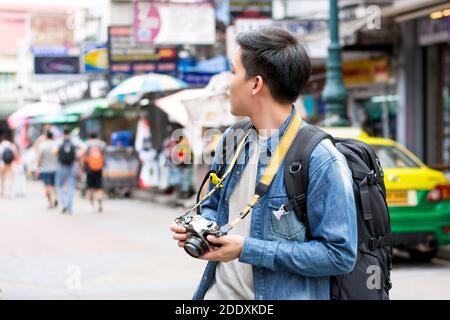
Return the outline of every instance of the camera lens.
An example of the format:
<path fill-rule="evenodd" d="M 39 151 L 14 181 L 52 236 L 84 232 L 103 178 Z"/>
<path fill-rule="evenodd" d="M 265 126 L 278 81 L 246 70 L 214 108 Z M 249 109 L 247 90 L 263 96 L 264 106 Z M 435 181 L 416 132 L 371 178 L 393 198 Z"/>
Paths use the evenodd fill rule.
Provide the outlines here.
<path fill-rule="evenodd" d="M 193 257 L 197 258 L 204 254 L 204 253 L 208 251 L 208 246 L 206 242 L 202 239 L 195 237 L 189 237 L 185 242 L 184 247 L 185 251 L 190 255 Z"/>

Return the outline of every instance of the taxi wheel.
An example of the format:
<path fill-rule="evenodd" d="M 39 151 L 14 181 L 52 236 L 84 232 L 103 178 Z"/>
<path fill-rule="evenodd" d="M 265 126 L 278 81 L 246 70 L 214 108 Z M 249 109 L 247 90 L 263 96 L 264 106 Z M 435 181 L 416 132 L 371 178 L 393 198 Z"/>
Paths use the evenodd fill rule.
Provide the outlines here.
<path fill-rule="evenodd" d="M 431 251 L 426 252 L 422 252 L 415 250 L 409 250 L 410 260 L 414 262 L 428 262 L 433 259 L 436 256 L 438 249 L 436 248 Z"/>

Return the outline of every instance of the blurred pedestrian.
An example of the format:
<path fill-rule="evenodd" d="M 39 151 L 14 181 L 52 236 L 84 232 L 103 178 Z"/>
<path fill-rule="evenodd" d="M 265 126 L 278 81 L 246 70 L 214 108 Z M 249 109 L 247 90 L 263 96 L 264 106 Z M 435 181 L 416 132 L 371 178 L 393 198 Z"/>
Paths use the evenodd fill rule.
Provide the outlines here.
<path fill-rule="evenodd" d="M 95 199 L 98 203 L 98 212 L 102 212 L 103 208 L 103 185 L 102 180 L 103 170 L 105 163 L 105 157 L 104 157 L 106 146 L 105 142 L 98 138 L 98 134 L 96 132 L 92 132 L 86 144 L 86 149 L 82 157 L 82 161 L 86 174 L 87 194 L 91 204 L 95 209 Z"/>
<path fill-rule="evenodd" d="M 193 179 L 193 155 L 191 147 L 186 135 L 182 135 L 184 136 L 180 136 L 178 143 L 175 147 L 172 155 L 179 172 L 180 179 L 180 183 L 178 192 L 179 198 L 183 199 L 187 199 L 194 194 Z"/>
<path fill-rule="evenodd" d="M 73 197 L 76 185 L 76 181 L 77 167 L 76 163 L 77 157 L 77 147 L 71 139 L 69 134 L 70 132 L 66 127 L 64 130 L 62 141 L 58 144 L 54 151 L 58 159 L 58 167 L 55 178 L 56 189 L 60 203 L 62 207 L 62 213 L 73 214 Z"/>
<path fill-rule="evenodd" d="M 56 208 L 58 203 L 56 194 L 55 185 L 56 173 L 58 169 L 58 157 L 54 152 L 55 144 L 53 134 L 49 129 L 46 133 L 46 139 L 39 144 L 38 151 L 38 173 L 40 178 L 44 184 L 45 194 L 48 200 L 49 205 L 48 208 Z"/>
<path fill-rule="evenodd" d="M 18 151 L 16 146 L 11 142 L 2 134 L 0 137 L 0 197 L 3 196 L 10 198 L 12 194 L 14 179 L 12 167 L 14 162 L 18 157 Z"/>
<path fill-rule="evenodd" d="M 26 169 L 25 165 L 24 158 L 20 152 L 18 152 L 18 155 L 13 165 L 14 186 L 13 191 L 14 189 L 14 195 L 17 197 L 26 197 L 27 190 L 26 185 L 27 187 L 26 174 Z"/>

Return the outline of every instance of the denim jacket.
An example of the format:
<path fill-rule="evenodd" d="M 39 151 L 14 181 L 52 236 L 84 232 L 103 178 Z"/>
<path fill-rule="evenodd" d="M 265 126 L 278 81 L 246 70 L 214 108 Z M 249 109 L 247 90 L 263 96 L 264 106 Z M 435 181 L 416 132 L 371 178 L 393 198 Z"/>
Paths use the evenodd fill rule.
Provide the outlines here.
<path fill-rule="evenodd" d="M 277 219 L 273 213 L 289 201 L 283 180 L 283 161 L 269 189 L 245 219 L 251 219 L 250 235 L 246 238 L 239 258 L 240 262 L 252 264 L 256 300 L 298 299 L 316 299 L 325 300 L 330 299 L 330 276 L 345 274 L 351 272 L 356 261 L 358 231 L 351 174 L 344 157 L 329 140 L 323 140 L 312 152 L 308 168 L 309 182 L 307 200 L 308 223 L 313 240 L 306 241 L 304 224 L 298 220 L 293 210 Z M 240 159 L 225 182 L 223 187 L 202 205 L 202 216 L 224 226 L 228 221 L 229 198 L 241 176 L 249 157 L 249 149 L 245 148 Z M 203 299 L 213 280 L 217 262 L 210 261 L 207 265 L 198 287 L 194 295 L 193 299 Z M 269 158 L 276 148 L 279 139 L 272 135 L 267 141 L 266 145 Z M 211 170 L 217 170 L 219 166 L 219 155 L 226 132 L 220 140 Z M 282 136 L 296 111 L 293 107 L 291 113 L 275 136 Z M 268 161 L 258 162 L 257 180 L 258 182 Z M 246 143 L 247 147 L 257 135 L 250 135 Z M 209 189 L 214 186 L 210 182 Z M 302 127 L 307 124 L 303 122 Z"/>

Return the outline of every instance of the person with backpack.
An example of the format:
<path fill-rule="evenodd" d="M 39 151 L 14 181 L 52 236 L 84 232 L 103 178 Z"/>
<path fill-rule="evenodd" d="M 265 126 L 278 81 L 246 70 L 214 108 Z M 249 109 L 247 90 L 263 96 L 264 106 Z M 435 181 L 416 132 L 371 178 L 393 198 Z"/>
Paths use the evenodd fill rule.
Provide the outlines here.
<path fill-rule="evenodd" d="M 6 136 L 0 134 L 0 197 L 3 196 L 10 198 L 12 196 L 13 184 L 13 169 L 12 167 L 14 162 L 18 157 L 18 151 L 16 146 L 11 142 L 7 140 Z"/>
<path fill-rule="evenodd" d="M 43 181 L 44 185 L 45 194 L 47 198 L 48 202 L 48 208 L 51 209 L 57 207 L 57 196 L 55 187 L 55 183 L 56 173 L 58 169 L 58 159 L 57 155 L 53 151 L 54 147 L 54 143 L 53 134 L 51 130 L 46 130 L 46 139 L 39 144 L 38 149 L 38 165 L 39 169 L 38 173 L 41 180 Z"/>
<path fill-rule="evenodd" d="M 218 144 L 210 173 L 210 182 L 205 200 L 200 200 L 199 212 L 204 219 L 218 223 L 220 234 L 205 236 L 208 245 L 205 253 L 198 251 L 200 259 L 209 260 L 193 299 L 270 299 L 386 299 L 384 283 L 380 284 L 376 276 L 373 297 L 367 292 L 373 288 L 368 272 L 379 266 L 377 252 L 367 248 L 368 255 L 360 259 L 364 264 L 359 263 L 360 253 L 359 233 L 366 234 L 358 225 L 362 199 L 355 197 L 359 190 L 349 166 L 349 160 L 338 150 L 332 137 L 316 136 L 314 127 L 301 120 L 293 104 L 306 84 L 311 73 L 311 64 L 305 49 L 292 34 L 282 29 L 270 28 L 237 35 L 238 46 L 232 61 L 232 74 L 229 91 L 232 115 L 248 116 L 250 120 L 243 120 L 225 131 Z M 189 211 L 170 226 L 174 238 L 185 251 L 193 256 L 197 253 L 193 233 L 187 234 L 186 226 L 179 223 Z M 380 196 L 374 199 L 384 201 L 375 181 L 379 181 L 381 169 L 379 177 L 370 171 L 358 173 L 366 183 L 361 183 L 366 202 L 376 189 Z M 366 203 L 363 211 L 367 219 L 374 218 L 375 208 Z M 203 228 L 213 227 L 215 223 L 205 223 Z M 382 243 L 371 241 L 378 250 Z M 373 184 L 367 184 L 369 175 Z M 353 279 L 350 284 L 346 278 Z M 388 240 L 377 238 L 381 242 Z"/>
<path fill-rule="evenodd" d="M 70 136 L 70 132 L 68 128 L 65 128 L 63 134 L 62 140 L 56 147 L 55 153 L 58 159 L 58 168 L 56 172 L 55 181 L 59 202 L 61 205 L 63 214 L 68 213 L 69 215 L 73 214 L 73 198 L 76 186 L 77 164 L 77 152 L 79 148 L 75 145 Z"/>
<path fill-rule="evenodd" d="M 91 204 L 94 208 L 96 199 L 98 202 L 98 212 L 102 212 L 103 208 L 103 197 L 102 180 L 103 168 L 105 164 L 105 159 L 104 155 L 106 147 L 106 143 L 98 138 L 98 133 L 92 132 L 89 139 L 86 144 L 86 149 L 83 156 L 82 160 L 83 164 L 86 174 L 87 194 Z"/>

